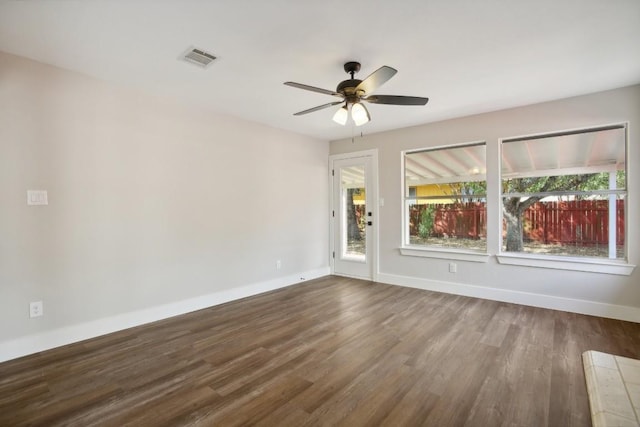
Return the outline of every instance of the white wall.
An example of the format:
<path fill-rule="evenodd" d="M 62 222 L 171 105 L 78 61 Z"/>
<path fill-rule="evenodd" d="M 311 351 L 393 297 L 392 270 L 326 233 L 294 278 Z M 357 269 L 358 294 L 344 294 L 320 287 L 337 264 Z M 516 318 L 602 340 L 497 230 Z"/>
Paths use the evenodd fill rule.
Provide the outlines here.
<path fill-rule="evenodd" d="M 328 196 L 327 171 L 328 143 L 155 97 L 19 57 L 0 53 L 0 360 L 285 285 L 328 273 Z M 49 206 L 26 206 L 27 189 L 48 190 Z M 28 318 L 29 301 L 44 300 L 44 317 L 33 319 Z M 276 260 L 282 260 L 282 270 L 276 270 Z"/>
<path fill-rule="evenodd" d="M 379 281 L 528 304 L 632 320 L 640 322 L 640 273 L 636 267 L 630 276 L 516 266 L 500 265 L 494 255 L 485 263 L 458 261 L 458 272 L 454 274 L 448 272 L 449 260 L 403 256 L 399 251 L 402 239 L 401 221 L 402 217 L 401 154 L 403 150 L 485 140 L 487 144 L 487 180 L 493 189 L 497 188 L 499 165 L 498 142 L 501 138 L 625 122 L 629 122 L 630 136 L 629 161 L 628 236 L 629 264 L 640 264 L 640 197 L 640 148 L 638 139 L 640 123 L 640 85 L 600 93 L 440 122 L 367 136 L 361 138 L 333 141 L 330 149 L 331 155 L 374 148 L 379 150 L 379 180 L 380 196 L 386 201 L 379 214 Z M 488 194 L 488 219 L 496 232 L 499 222 L 499 195 L 494 191 Z M 487 237 L 488 252 L 493 255 L 498 254 L 499 241 L 495 232 Z M 373 120 L 388 108 L 414 108 L 371 105 Z"/>

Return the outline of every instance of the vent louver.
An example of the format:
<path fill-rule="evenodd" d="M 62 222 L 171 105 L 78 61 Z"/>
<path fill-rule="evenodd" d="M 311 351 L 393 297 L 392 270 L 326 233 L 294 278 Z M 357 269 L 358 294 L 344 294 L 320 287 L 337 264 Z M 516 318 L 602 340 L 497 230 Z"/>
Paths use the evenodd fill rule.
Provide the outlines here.
<path fill-rule="evenodd" d="M 213 55 L 203 50 L 195 48 L 191 48 L 184 53 L 183 58 L 186 61 L 196 65 L 202 68 L 206 68 L 217 58 Z"/>

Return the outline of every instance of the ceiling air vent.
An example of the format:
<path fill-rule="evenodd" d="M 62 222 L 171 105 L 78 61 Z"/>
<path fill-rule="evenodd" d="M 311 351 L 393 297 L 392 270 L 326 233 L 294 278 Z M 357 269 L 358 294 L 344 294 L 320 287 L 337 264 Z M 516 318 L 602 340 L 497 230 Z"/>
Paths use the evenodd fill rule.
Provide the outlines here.
<path fill-rule="evenodd" d="M 186 61 L 196 65 L 203 68 L 206 68 L 217 58 L 213 55 L 203 50 L 195 48 L 190 48 L 183 54 L 182 58 Z"/>

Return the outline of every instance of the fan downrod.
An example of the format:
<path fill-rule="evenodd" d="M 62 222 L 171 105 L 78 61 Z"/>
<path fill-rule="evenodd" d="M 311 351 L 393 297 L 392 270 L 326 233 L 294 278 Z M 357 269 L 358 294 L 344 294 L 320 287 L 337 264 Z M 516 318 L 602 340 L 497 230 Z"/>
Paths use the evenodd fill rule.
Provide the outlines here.
<path fill-rule="evenodd" d="M 344 64 L 344 69 L 347 73 L 351 74 L 351 79 L 354 79 L 354 74 L 360 71 L 361 66 L 362 65 L 358 62 L 351 61 Z"/>

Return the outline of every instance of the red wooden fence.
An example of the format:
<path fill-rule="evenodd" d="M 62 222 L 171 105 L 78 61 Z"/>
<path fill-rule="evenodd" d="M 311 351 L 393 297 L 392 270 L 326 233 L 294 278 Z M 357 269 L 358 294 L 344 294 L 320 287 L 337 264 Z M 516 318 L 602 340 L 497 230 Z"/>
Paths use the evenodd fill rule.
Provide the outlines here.
<path fill-rule="evenodd" d="M 475 239 L 486 237 L 486 210 L 483 202 L 470 202 L 468 203 L 446 204 L 436 204 L 430 206 L 434 209 L 433 228 L 430 236 L 439 237 L 455 237 Z M 422 213 L 430 205 L 414 205 L 410 208 L 410 235 L 418 235 L 418 226 Z"/>
<path fill-rule="evenodd" d="M 609 231 L 608 200 L 583 200 L 563 202 L 538 202 L 524 212 L 524 241 L 535 241 L 547 244 L 575 244 L 587 246 L 607 244 Z M 430 235 L 434 237 L 452 237 L 476 239 L 486 236 L 486 211 L 484 202 L 475 202 L 471 203 L 430 205 L 434 210 L 433 228 Z M 624 245 L 624 200 L 617 200 L 616 219 L 616 237 L 618 245 Z M 422 213 L 429 205 L 412 205 L 410 211 L 410 235 L 418 235 L 418 227 Z"/>
<path fill-rule="evenodd" d="M 525 211 L 525 219 L 524 226 L 525 240 L 532 240 L 547 244 L 551 243 L 558 244 L 576 244 L 584 246 L 607 244 L 609 239 L 609 205 L 607 200 L 582 200 L 566 202 L 538 202 Z M 616 215 L 616 240 L 618 245 L 624 245 L 625 230 L 624 225 L 624 200 L 617 200 Z"/>

